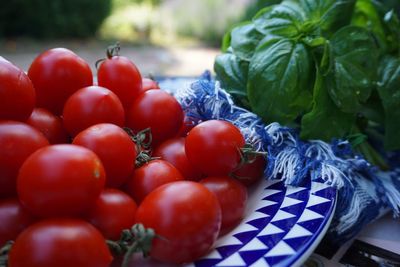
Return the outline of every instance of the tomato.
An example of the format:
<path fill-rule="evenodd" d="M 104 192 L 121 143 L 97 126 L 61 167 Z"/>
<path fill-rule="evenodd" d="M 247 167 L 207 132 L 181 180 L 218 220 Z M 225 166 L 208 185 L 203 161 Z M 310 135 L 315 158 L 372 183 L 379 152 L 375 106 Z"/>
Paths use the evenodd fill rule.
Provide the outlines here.
<path fill-rule="evenodd" d="M 146 77 L 142 78 L 142 92 L 153 89 L 160 89 L 160 88 L 157 82 L 154 80 L 150 78 L 144 78 Z"/>
<path fill-rule="evenodd" d="M 38 149 L 49 145 L 49 143 L 42 133 L 25 123 L 12 121 L 0 121 L 0 193 L 0 197 L 16 196 L 16 183 L 18 171 L 26 158 Z"/>
<path fill-rule="evenodd" d="M 157 159 L 153 160 L 134 170 L 133 174 L 128 180 L 126 187 L 127 192 L 134 198 L 137 203 L 139 203 L 151 192 L 158 187 L 164 184 L 184 179 L 182 175 L 173 165 L 166 161 Z"/>
<path fill-rule="evenodd" d="M 224 235 L 235 227 L 241 222 L 244 217 L 247 203 L 248 196 L 246 187 L 239 182 L 232 178 L 227 176 L 222 176 L 218 177 L 207 177 L 199 182 L 206 187 L 217 196 L 220 206 L 221 206 L 222 216 L 220 235 Z"/>
<path fill-rule="evenodd" d="M 190 131 L 197 123 L 195 122 L 191 119 L 185 114 L 183 122 L 179 131 L 178 132 L 177 136 L 184 137 L 188 136 L 187 135 Z"/>
<path fill-rule="evenodd" d="M 65 129 L 61 118 L 53 114 L 49 111 L 43 108 L 35 108 L 30 116 L 26 122 L 26 123 L 39 130 L 49 140 L 50 144 L 54 144 L 67 143 L 69 139 L 68 135 Z"/>
<path fill-rule="evenodd" d="M 266 166 L 266 161 L 265 157 L 261 155 L 257 155 L 251 162 L 247 163 L 246 163 L 237 170 L 232 173 L 231 176 L 232 176 L 244 185 L 246 186 L 250 186 L 258 182 L 263 176 L 264 178 L 264 170 Z"/>
<path fill-rule="evenodd" d="M 95 152 L 99 157 L 106 171 L 106 187 L 119 187 L 126 182 L 128 178 L 132 173 L 134 169 L 136 156 L 136 146 L 127 133 L 121 128 L 113 124 L 104 123 L 102 124 L 97 124 L 90 127 L 79 133 L 73 140 L 73 144 L 79 145 L 87 148 Z"/>
<path fill-rule="evenodd" d="M 98 85 L 108 88 L 112 91 L 118 96 L 122 103 L 125 109 L 128 109 L 131 104 L 136 97 L 142 92 L 142 78 L 140 72 L 134 63 L 127 58 L 122 56 L 112 56 L 101 63 L 98 69 L 97 75 L 98 81 Z"/>
<path fill-rule="evenodd" d="M 15 120 L 24 121 L 29 117 L 33 110 L 36 98 L 35 90 L 31 81 L 24 71 L 15 66 L 8 61 L 0 57 L 0 120 Z"/>
<path fill-rule="evenodd" d="M 46 51 L 34 59 L 28 71 L 28 75 L 32 82 L 36 90 L 37 98 L 37 106 L 45 108 L 57 115 L 61 115 L 65 101 L 66 101 L 69 96 L 79 89 L 93 84 L 93 77 L 90 67 L 87 62 L 70 50 L 63 48 L 55 48 Z"/>
<path fill-rule="evenodd" d="M 185 147 L 187 156 L 191 163 L 206 175 L 213 176 L 227 175 L 237 167 L 241 160 L 241 156 L 240 149 L 245 145 L 245 141 L 241 133 L 238 128 L 229 122 L 218 120 L 208 120 L 197 125 L 191 130 L 186 138 Z"/>
<path fill-rule="evenodd" d="M 105 181 L 105 172 L 101 162 L 97 155 L 90 150 L 76 145 L 64 144 L 66 145 L 56 145 L 50 146 L 40 149 L 31 155 L 23 164 L 20 170 L 17 180 L 17 189 L 19 198 L 23 205 L 33 214 L 40 217 L 69 216 L 76 216 L 88 210 L 93 206 L 104 187 Z"/>
<path fill-rule="evenodd" d="M 20 203 L 17 198 L 11 198 L 7 199 L 1 199 L 0 202 L 0 249 L 8 240 L 15 240 L 18 235 L 27 227 L 33 223 L 35 219 Z"/>
<path fill-rule="evenodd" d="M 113 240 L 118 240 L 123 229 L 130 229 L 135 222 L 135 216 L 137 205 L 133 199 L 125 193 L 119 190 L 111 188 L 106 188 L 100 195 L 94 207 L 87 213 L 86 219 L 98 229 L 103 234 L 105 238 Z"/>
<path fill-rule="evenodd" d="M 139 131 L 150 127 L 151 129 L 154 145 L 155 146 L 168 139 L 176 136 L 183 122 L 183 111 L 180 105 L 175 98 L 166 92 L 158 89 L 149 90 L 138 96 L 132 104 L 127 114 L 127 126 L 133 130 L 138 132 Z"/>
<path fill-rule="evenodd" d="M 63 115 L 64 125 L 68 132 L 73 136 L 90 126 L 100 123 L 112 123 L 122 127 L 124 124 L 125 116 L 123 107 L 117 96 L 111 91 L 105 88 L 97 86 L 89 86 L 79 90 L 69 97 L 64 106 Z"/>
<path fill-rule="evenodd" d="M 203 177 L 200 171 L 195 168 L 189 161 L 187 158 L 185 150 L 185 138 L 181 137 L 176 138 L 172 138 L 167 140 L 157 147 L 153 153 L 153 157 L 158 157 L 169 162 L 176 167 L 186 180 L 191 180 L 198 181 Z"/>
<path fill-rule="evenodd" d="M 221 222 L 221 209 L 216 196 L 205 187 L 199 183 L 191 181 L 179 181 L 166 184 L 158 188 L 149 194 L 138 207 L 136 215 L 136 221 L 147 227 L 154 229 L 156 233 L 164 238 L 153 238 L 150 256 L 161 261 L 173 263 L 181 263 L 190 262 L 206 254 L 210 249 L 214 243 L 218 235 Z"/>
<path fill-rule="evenodd" d="M 108 267 L 113 258 L 107 246 L 104 238 L 96 228 L 83 220 L 63 218 L 55 218 L 41 221 L 32 225 L 23 231 L 18 237 L 13 245 L 9 255 L 8 267 L 13 267 L 77 267 L 86 267 L 90 266 L 103 267 Z"/>

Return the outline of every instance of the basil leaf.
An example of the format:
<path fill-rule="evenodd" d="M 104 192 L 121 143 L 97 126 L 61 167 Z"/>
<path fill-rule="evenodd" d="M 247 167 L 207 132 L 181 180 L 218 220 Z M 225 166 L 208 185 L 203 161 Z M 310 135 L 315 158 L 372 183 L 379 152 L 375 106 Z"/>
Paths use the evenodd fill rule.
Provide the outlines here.
<path fill-rule="evenodd" d="M 361 104 L 367 100 L 375 86 L 376 77 L 377 73 L 378 55 L 377 49 L 375 43 L 366 29 L 353 26 L 346 26 L 334 34 L 330 42 L 332 51 L 333 69 L 328 75 L 326 86 L 331 97 L 335 104 L 344 112 L 354 113 L 360 110 Z"/>
<path fill-rule="evenodd" d="M 350 22 L 352 13 L 354 8 L 355 0 L 297 0 L 305 11 L 307 15 L 308 20 L 318 23 L 319 28 L 324 32 L 331 33 L 336 32 L 336 30 L 346 25 Z"/>
<path fill-rule="evenodd" d="M 249 61 L 253 55 L 254 51 L 256 47 L 259 43 L 263 36 L 260 32 L 258 32 L 254 26 L 254 24 L 250 22 L 246 22 L 234 28 L 231 33 L 231 46 L 235 55 L 239 57 L 240 59 Z"/>
<path fill-rule="evenodd" d="M 217 78 L 221 83 L 222 87 L 230 93 L 238 103 L 244 107 L 248 108 L 250 107 L 247 98 L 247 93 L 246 88 L 248 68 L 249 62 L 241 60 L 235 55 L 231 53 L 225 53 L 217 56 L 214 65 L 214 70 L 217 74 Z"/>
<path fill-rule="evenodd" d="M 306 110 L 310 108 L 312 98 L 309 83 L 311 75 L 311 58 L 304 44 L 285 38 L 272 38 L 259 46 L 255 52 L 249 66 L 249 73 L 247 87 L 248 97 L 253 111 L 260 116 L 267 122 L 272 122 L 276 121 L 283 124 L 289 124 Z"/>
<path fill-rule="evenodd" d="M 400 102 L 400 59 L 391 56 L 383 59 L 380 64 L 379 73 L 379 77 L 378 90 L 385 112 L 385 119 L 384 123 L 385 127 L 385 134 L 384 141 L 385 149 L 389 150 L 400 149 Z"/>
<path fill-rule="evenodd" d="M 313 102 L 313 106 L 311 111 L 303 116 L 301 122 L 301 128 L 300 137 L 303 139 L 319 139 L 327 141 L 330 141 L 334 138 L 341 138 L 347 135 L 350 131 L 354 123 L 356 118 L 355 114 L 345 113 L 339 110 L 339 109 L 331 99 L 328 93 L 326 83 L 328 78 L 323 76 L 319 71 L 317 71 L 315 85 L 314 84 Z"/>
<path fill-rule="evenodd" d="M 277 5 L 270 6 L 263 9 L 258 12 L 253 19 L 254 24 L 256 29 L 260 32 L 265 35 L 269 34 L 286 37 L 295 37 L 301 33 L 301 29 L 302 25 L 306 19 L 305 14 L 301 8 L 298 3 L 292 2 L 282 2 L 281 4 Z"/>

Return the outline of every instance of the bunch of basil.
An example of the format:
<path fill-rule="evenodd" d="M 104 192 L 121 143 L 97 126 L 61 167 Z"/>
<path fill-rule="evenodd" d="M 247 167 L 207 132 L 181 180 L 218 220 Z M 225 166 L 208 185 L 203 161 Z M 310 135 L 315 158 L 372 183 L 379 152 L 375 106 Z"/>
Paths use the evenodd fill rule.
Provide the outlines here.
<path fill-rule="evenodd" d="M 371 145 L 371 141 L 383 144 L 386 150 L 395 150 L 400 148 L 400 23 L 396 13 L 381 2 L 372 0 L 285 0 L 278 4 L 269 6 L 259 11 L 252 20 L 239 24 L 225 35 L 222 47 L 223 53 L 216 58 L 214 69 L 223 87 L 233 96 L 237 103 L 259 115 L 266 123 L 277 122 L 289 126 L 299 128 L 301 139 L 318 139 L 330 141 L 334 138 L 346 138 L 352 141 L 354 146 L 371 162 L 383 168 L 387 165 Z"/>

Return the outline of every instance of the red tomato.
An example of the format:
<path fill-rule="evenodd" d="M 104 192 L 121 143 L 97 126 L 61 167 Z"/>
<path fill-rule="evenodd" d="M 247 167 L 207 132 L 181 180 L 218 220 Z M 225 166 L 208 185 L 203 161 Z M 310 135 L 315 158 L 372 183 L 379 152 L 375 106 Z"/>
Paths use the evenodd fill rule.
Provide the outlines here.
<path fill-rule="evenodd" d="M 241 160 L 241 156 L 240 149 L 245 145 L 245 141 L 241 133 L 238 128 L 229 122 L 218 120 L 208 120 L 197 125 L 191 130 L 186 138 L 185 147 L 187 156 L 192 164 L 205 174 L 212 176 L 226 176 L 237 167 Z"/>
<path fill-rule="evenodd" d="M 181 137 L 169 139 L 157 147 L 153 154 L 154 157 L 158 157 L 169 162 L 176 167 L 186 180 L 191 180 L 198 181 L 203 177 L 200 171 L 198 170 L 191 164 L 187 158 L 185 150 L 185 138 Z"/>
<path fill-rule="evenodd" d="M 237 170 L 232 173 L 232 176 L 244 185 L 246 186 L 250 186 L 256 183 L 263 177 L 264 177 L 264 170 L 266 166 L 266 161 L 264 156 L 259 155 L 255 157 L 254 161 L 247 163 L 242 166 Z"/>
<path fill-rule="evenodd" d="M 153 160 L 134 170 L 133 174 L 128 180 L 126 187 L 127 192 L 134 198 L 137 203 L 139 203 L 151 192 L 158 187 L 164 184 L 176 181 L 183 180 L 184 178 L 182 175 L 173 165 L 166 161 L 162 160 Z"/>
<path fill-rule="evenodd" d="M 12 198 L 8 199 L 1 199 L 0 202 L 0 249 L 8 241 L 15 240 L 18 235 L 27 227 L 35 221 L 34 217 L 24 208 L 16 198 Z"/>
<path fill-rule="evenodd" d="M 218 235 L 221 222 L 221 210 L 216 196 L 212 193 L 204 186 L 198 183 L 190 181 L 179 181 L 164 185 L 151 192 L 138 207 L 136 215 L 136 221 L 147 227 L 154 229 L 156 233 L 164 238 L 153 238 L 150 256 L 161 261 L 173 263 L 181 263 L 190 262 L 206 254 L 210 249 L 214 243 Z"/>
<path fill-rule="evenodd" d="M 207 177 L 199 182 L 206 187 L 217 196 L 219 203 L 221 207 L 222 215 L 222 221 L 221 226 L 220 235 L 224 235 L 238 225 L 242 220 L 244 216 L 247 203 L 248 196 L 246 187 L 239 182 L 232 178 L 227 176 L 222 176 L 218 177 Z"/>
<path fill-rule="evenodd" d="M 32 214 L 42 217 L 67 216 L 76 216 L 88 210 L 93 206 L 104 187 L 105 181 L 105 172 L 101 162 L 97 155 L 90 150 L 79 146 L 66 144 L 49 146 L 41 149 L 32 154 L 24 163 L 21 168 L 17 180 L 17 189 L 20 201 Z"/>
<path fill-rule="evenodd" d="M 134 225 L 137 206 L 133 199 L 125 193 L 116 189 L 108 188 L 101 193 L 94 207 L 88 213 L 86 217 L 88 221 L 100 230 L 106 239 L 118 240 L 123 229 L 130 229 Z"/>
<path fill-rule="evenodd" d="M 153 89 L 160 89 L 160 88 L 157 82 L 154 80 L 150 78 L 144 78 L 146 77 L 142 78 L 142 92 Z"/>
<path fill-rule="evenodd" d="M 132 173 L 134 169 L 136 156 L 136 146 L 127 133 L 121 128 L 113 124 L 105 123 L 101 124 L 97 124 L 90 127 L 81 132 L 74 138 L 73 143 L 87 148 L 95 152 L 99 157 L 106 171 L 106 187 L 119 187 L 126 182 L 128 178 Z"/>
<path fill-rule="evenodd" d="M 0 194 L 0 198 L 16 195 L 16 182 L 19 169 L 28 156 L 40 148 L 50 145 L 49 143 L 42 133 L 25 123 L 12 121 L 0 121 Z"/>
<path fill-rule="evenodd" d="M 55 48 L 44 52 L 34 59 L 28 71 L 28 75 L 32 82 L 36 90 L 37 98 L 37 106 L 45 108 L 57 115 L 61 115 L 64 104 L 68 97 L 80 88 L 92 85 L 93 81 L 92 73 L 88 63 L 71 51 L 64 48 Z"/>
<path fill-rule="evenodd" d="M 127 58 L 122 56 L 112 56 L 101 63 L 98 69 L 97 75 L 98 81 L 98 85 L 108 88 L 112 91 L 118 96 L 122 103 L 125 109 L 128 109 L 131 104 L 136 97 L 142 92 L 142 78 L 140 72 L 134 63 Z"/>
<path fill-rule="evenodd" d="M 157 90 L 149 90 L 138 96 L 132 104 L 127 114 L 127 126 L 137 132 L 150 127 L 152 134 L 154 146 L 172 137 L 176 136 L 183 122 L 183 111 L 180 105 L 174 97 L 164 91 L 156 89 Z"/>
<path fill-rule="evenodd" d="M 98 230 L 87 222 L 78 219 L 58 218 L 41 221 L 27 228 L 19 235 L 11 249 L 9 256 L 8 266 L 11 267 L 73 267 L 86 267 L 90 266 L 103 267 L 108 267 L 113 258 L 107 246 L 104 238 Z"/>
<path fill-rule="evenodd" d="M 18 120 L 23 121 L 27 119 L 32 112 L 35 105 L 35 101 L 36 97 L 35 90 L 31 81 L 25 72 L 0 56 L 0 120 Z"/>
<path fill-rule="evenodd" d="M 184 119 L 182 125 L 177 135 L 178 136 L 182 137 L 186 137 L 187 135 L 190 131 L 197 123 L 193 121 L 187 116 L 185 114 Z"/>
<path fill-rule="evenodd" d="M 69 97 L 64 106 L 63 117 L 65 127 L 70 134 L 74 136 L 90 126 L 101 123 L 112 123 L 122 127 L 124 123 L 125 116 L 123 107 L 117 96 L 111 91 L 105 88 L 97 86 L 89 86 L 79 90 Z"/>
<path fill-rule="evenodd" d="M 35 108 L 26 123 L 37 129 L 44 134 L 44 136 L 49 140 L 50 144 L 54 144 L 67 143 L 69 138 L 67 133 L 65 129 L 61 118 L 53 114 L 49 111 L 43 108 Z"/>

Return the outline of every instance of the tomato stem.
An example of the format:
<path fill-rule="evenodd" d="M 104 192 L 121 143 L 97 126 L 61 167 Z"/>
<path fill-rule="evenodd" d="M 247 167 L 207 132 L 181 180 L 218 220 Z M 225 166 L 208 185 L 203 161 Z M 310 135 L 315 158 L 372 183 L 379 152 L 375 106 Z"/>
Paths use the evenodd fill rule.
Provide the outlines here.
<path fill-rule="evenodd" d="M 251 144 L 246 143 L 243 148 L 238 148 L 238 150 L 240 154 L 240 161 L 237 167 L 233 170 L 232 170 L 231 174 L 232 176 L 234 172 L 240 169 L 243 165 L 247 164 L 252 163 L 255 161 L 257 156 L 262 156 L 267 157 L 265 156 L 269 153 L 266 152 L 256 151 Z"/>
<path fill-rule="evenodd" d="M 0 267 L 7 267 L 8 265 L 8 256 L 10 249 L 11 251 L 12 246 L 14 243 L 14 241 L 9 241 L 1 248 L 0 249 Z"/>

